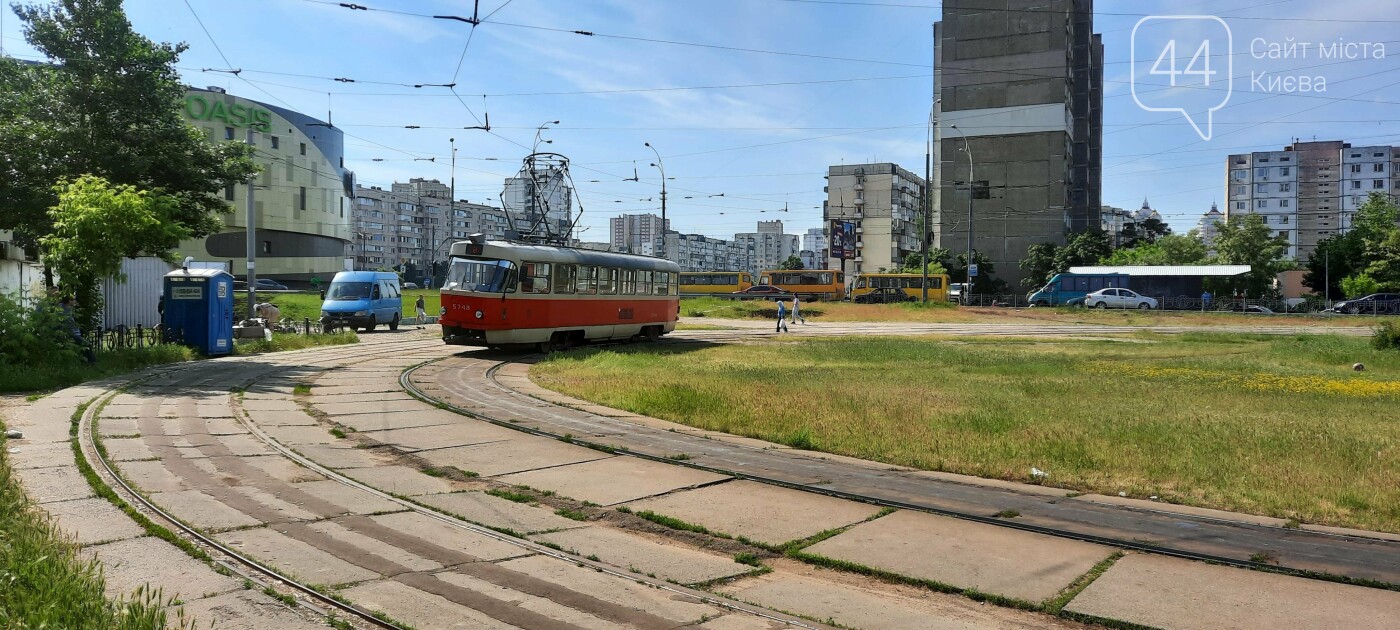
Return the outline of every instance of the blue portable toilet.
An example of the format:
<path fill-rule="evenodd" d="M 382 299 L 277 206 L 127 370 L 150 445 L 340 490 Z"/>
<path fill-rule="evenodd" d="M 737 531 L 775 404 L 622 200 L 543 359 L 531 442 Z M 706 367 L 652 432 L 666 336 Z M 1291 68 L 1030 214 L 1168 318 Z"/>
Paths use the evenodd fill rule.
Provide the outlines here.
<path fill-rule="evenodd" d="M 164 301 L 163 327 L 183 340 L 182 343 L 210 356 L 230 354 L 233 346 L 233 276 L 222 269 L 193 269 L 183 268 L 167 273 L 164 277 L 163 293 Z"/>

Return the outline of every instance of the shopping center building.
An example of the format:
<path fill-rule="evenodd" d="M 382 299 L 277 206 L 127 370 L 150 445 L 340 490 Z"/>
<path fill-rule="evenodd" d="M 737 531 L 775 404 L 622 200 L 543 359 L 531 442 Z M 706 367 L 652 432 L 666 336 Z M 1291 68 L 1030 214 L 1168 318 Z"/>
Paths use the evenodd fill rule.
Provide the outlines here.
<path fill-rule="evenodd" d="M 187 119 L 213 142 L 246 142 L 249 130 L 253 131 L 254 159 L 261 169 L 253 185 L 257 277 L 299 282 L 318 277 L 328 281 L 338 271 L 347 269 L 346 251 L 352 236 L 351 200 L 354 193 L 354 175 L 344 167 L 343 133 L 328 123 L 284 108 L 230 95 L 219 89 L 189 89 L 183 106 Z M 225 229 L 204 239 L 182 242 L 179 253 L 204 261 L 231 261 L 233 273 L 240 276 L 246 272 L 246 215 L 247 186 L 240 183 L 221 192 L 232 211 L 223 217 Z"/>

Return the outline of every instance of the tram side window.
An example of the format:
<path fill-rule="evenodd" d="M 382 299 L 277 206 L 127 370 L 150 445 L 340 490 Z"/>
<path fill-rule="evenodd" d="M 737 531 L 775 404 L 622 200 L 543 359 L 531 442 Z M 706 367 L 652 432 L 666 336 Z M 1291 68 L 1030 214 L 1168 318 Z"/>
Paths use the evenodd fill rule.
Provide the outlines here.
<path fill-rule="evenodd" d="M 599 271 L 598 288 L 598 293 L 605 295 L 613 295 L 617 293 L 619 269 L 611 268 L 601 268 Z"/>
<path fill-rule="evenodd" d="M 575 285 L 577 294 L 596 294 L 597 290 L 597 267 L 591 266 L 578 266 Z"/>
<path fill-rule="evenodd" d="M 619 293 L 623 295 L 634 295 L 636 288 L 636 271 L 631 269 L 623 269 L 620 273 L 620 284 Z"/>
<path fill-rule="evenodd" d="M 528 293 L 546 294 L 550 292 L 550 263 L 528 263 L 524 263 L 524 269 L 521 280 L 521 292 Z"/>
<path fill-rule="evenodd" d="M 653 272 L 653 279 L 654 295 L 667 295 L 670 282 L 669 276 L 670 276 L 669 272 Z"/>
<path fill-rule="evenodd" d="M 574 293 L 574 287 L 576 268 L 574 265 L 564 265 L 556 264 L 552 280 L 553 293 L 560 294 L 570 294 Z"/>

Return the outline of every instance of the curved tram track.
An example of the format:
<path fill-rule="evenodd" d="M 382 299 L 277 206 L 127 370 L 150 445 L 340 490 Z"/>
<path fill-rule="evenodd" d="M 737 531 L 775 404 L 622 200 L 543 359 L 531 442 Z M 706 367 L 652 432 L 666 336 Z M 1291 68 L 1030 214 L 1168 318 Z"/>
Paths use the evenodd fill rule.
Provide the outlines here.
<path fill-rule="evenodd" d="M 672 600 L 708 608 L 716 614 L 734 613 L 790 627 L 820 628 L 824 626 L 671 583 L 499 532 L 433 509 L 354 479 L 307 457 L 270 435 L 229 391 L 227 383 L 217 386 L 208 366 L 233 363 L 254 364 L 239 376 L 234 392 L 253 389 L 263 380 L 300 381 L 310 375 L 307 366 L 342 368 L 384 360 L 375 349 L 443 354 L 440 340 L 417 342 L 390 341 L 319 350 L 312 360 L 295 363 L 295 354 L 199 364 L 190 368 L 160 371 L 94 398 L 79 421 L 77 438 L 83 454 L 109 487 L 136 509 L 207 552 L 217 565 L 261 585 L 284 586 L 320 615 L 336 614 L 368 627 L 403 628 L 398 621 L 327 592 L 327 586 L 296 577 L 259 556 L 269 549 L 264 545 L 251 552 L 237 550 L 238 533 L 278 527 L 298 545 L 308 544 L 318 553 L 355 568 L 368 569 L 377 581 L 396 582 L 396 588 L 412 587 L 481 613 L 480 627 L 570 628 L 596 625 L 667 628 L 692 625 L 638 608 L 646 603 L 608 601 L 533 577 L 527 571 L 508 568 L 502 560 L 538 557 L 668 594 Z M 191 486 L 254 521 L 242 527 L 226 527 L 216 534 L 189 521 L 201 519 L 199 507 L 173 508 L 155 499 L 172 495 L 141 488 L 123 475 L 123 463 L 111 461 L 97 429 L 103 409 L 128 391 L 156 393 L 165 389 L 200 387 L 232 396 L 232 419 L 254 440 L 233 449 L 210 434 L 230 435 L 228 425 L 215 432 L 210 423 L 223 419 L 178 396 L 156 396 L 141 402 L 147 412 L 172 403 L 195 414 L 179 414 L 183 432 L 161 432 L 170 416 L 137 418 L 141 439 L 160 462 L 176 475 L 179 487 Z M 251 466 L 240 459 L 250 454 L 278 456 L 350 492 L 393 507 L 349 513 L 320 496 L 311 495 L 267 472 L 268 465 Z M 404 557 L 417 556 L 446 573 L 460 571 L 492 588 L 514 589 L 517 601 L 456 589 L 429 570 L 411 569 L 407 560 L 385 560 L 392 554 L 355 547 L 365 542 L 383 546 Z M 456 548 L 372 521 L 383 513 L 402 522 L 407 515 L 460 532 L 476 547 Z M 551 599 L 553 617 L 522 606 L 521 597 Z M 352 533 L 351 542 L 315 529 L 324 522 Z M 233 485 L 276 498 L 259 502 L 234 489 Z M 472 556 L 482 544 L 498 548 L 490 555 Z M 300 508 L 315 515 L 311 520 L 288 515 Z M 209 465 L 195 466 L 190 458 L 202 456 Z"/>

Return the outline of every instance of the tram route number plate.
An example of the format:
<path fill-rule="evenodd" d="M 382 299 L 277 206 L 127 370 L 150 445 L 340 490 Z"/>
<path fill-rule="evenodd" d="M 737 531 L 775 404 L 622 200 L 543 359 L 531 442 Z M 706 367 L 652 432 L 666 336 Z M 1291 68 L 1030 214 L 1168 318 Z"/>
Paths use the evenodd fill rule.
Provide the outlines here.
<path fill-rule="evenodd" d="M 619 310 L 618 315 L 620 320 L 630 320 L 634 319 L 634 312 L 632 308 L 623 308 Z"/>

